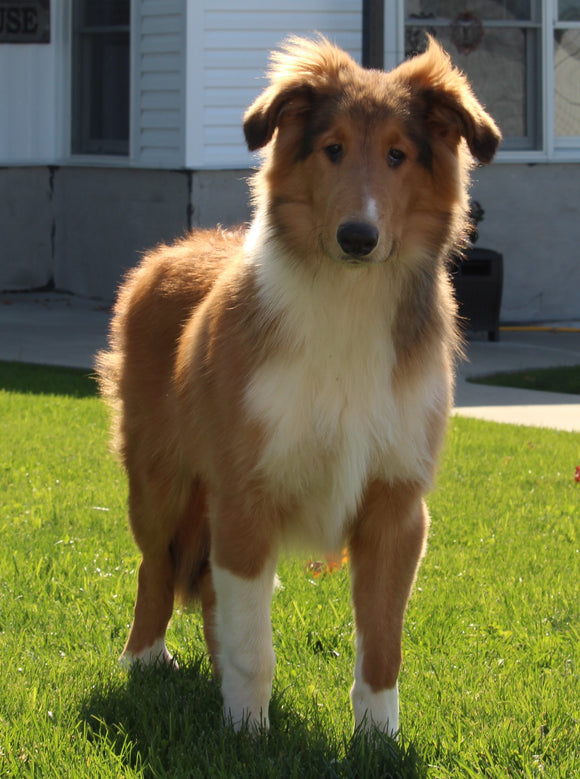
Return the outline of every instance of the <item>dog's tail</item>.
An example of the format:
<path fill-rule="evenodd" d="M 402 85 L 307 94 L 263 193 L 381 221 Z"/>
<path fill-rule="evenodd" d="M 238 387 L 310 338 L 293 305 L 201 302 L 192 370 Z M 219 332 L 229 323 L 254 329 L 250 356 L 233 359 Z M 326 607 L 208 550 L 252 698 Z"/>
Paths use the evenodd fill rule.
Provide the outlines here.
<path fill-rule="evenodd" d="M 209 571 L 210 542 L 211 543 L 206 501 L 206 491 L 200 480 L 196 480 L 190 489 L 170 544 L 170 550 L 174 568 L 174 588 L 177 599 L 185 604 L 200 598 L 204 599 L 203 583 Z"/>
<path fill-rule="evenodd" d="M 113 349 L 99 351 L 95 358 L 95 376 L 101 395 L 110 407 L 112 414 L 111 428 L 112 434 L 112 447 L 116 454 L 120 455 L 122 447 L 120 431 L 120 426 L 122 403 L 119 389 L 122 365 L 122 356 L 120 352 Z"/>

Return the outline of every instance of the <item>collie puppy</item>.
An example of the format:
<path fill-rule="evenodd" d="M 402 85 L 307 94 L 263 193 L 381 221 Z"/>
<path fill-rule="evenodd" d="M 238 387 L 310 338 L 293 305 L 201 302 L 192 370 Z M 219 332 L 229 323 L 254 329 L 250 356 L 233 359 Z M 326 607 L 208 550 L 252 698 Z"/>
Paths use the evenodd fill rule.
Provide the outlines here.
<path fill-rule="evenodd" d="M 201 599 L 207 645 L 222 686 L 224 717 L 235 726 L 266 727 L 274 670 L 270 609 L 278 553 L 289 546 L 332 552 L 348 546 L 356 630 L 356 662 L 351 693 L 355 726 L 395 733 L 399 728 L 398 681 L 404 611 L 425 546 L 428 518 L 424 495 L 431 485 L 452 399 L 454 359 L 457 353 L 456 310 L 446 268 L 448 255 L 462 245 L 467 227 L 467 185 L 472 161 L 491 162 L 501 133 L 442 49 L 432 40 L 426 52 L 387 73 L 362 69 L 345 53 L 322 38 L 315 41 L 293 39 L 273 58 L 269 84 L 243 117 L 248 149 L 264 149 L 264 161 L 253 181 L 255 215 L 248 230 L 199 230 L 170 246 L 156 247 L 129 275 L 120 290 L 110 334 L 110 350 L 98 355 L 101 389 L 114 407 L 116 444 L 128 475 L 130 524 L 142 554 L 134 619 L 122 657 L 125 662 L 173 662 L 164 641 L 176 596 Z"/>

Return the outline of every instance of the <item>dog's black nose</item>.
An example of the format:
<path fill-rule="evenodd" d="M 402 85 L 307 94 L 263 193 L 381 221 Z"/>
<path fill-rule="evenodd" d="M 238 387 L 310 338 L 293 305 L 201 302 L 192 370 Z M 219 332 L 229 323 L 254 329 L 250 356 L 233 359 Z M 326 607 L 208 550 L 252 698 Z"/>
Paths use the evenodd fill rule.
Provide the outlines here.
<path fill-rule="evenodd" d="M 370 254 L 377 245 L 379 237 L 378 229 L 372 224 L 365 222 L 345 222 L 339 226 L 337 233 L 337 240 L 342 250 L 348 255 L 355 258 L 361 258 Z"/>

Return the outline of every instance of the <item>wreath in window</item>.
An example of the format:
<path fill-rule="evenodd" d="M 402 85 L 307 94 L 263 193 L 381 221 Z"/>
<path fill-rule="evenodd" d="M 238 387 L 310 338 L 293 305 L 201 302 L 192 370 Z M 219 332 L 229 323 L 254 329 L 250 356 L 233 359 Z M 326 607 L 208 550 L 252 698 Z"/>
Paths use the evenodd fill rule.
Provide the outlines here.
<path fill-rule="evenodd" d="M 466 11 L 459 14 L 451 24 L 451 40 L 460 54 L 468 54 L 474 51 L 479 47 L 484 35 L 484 31 L 482 22 L 474 13 Z"/>

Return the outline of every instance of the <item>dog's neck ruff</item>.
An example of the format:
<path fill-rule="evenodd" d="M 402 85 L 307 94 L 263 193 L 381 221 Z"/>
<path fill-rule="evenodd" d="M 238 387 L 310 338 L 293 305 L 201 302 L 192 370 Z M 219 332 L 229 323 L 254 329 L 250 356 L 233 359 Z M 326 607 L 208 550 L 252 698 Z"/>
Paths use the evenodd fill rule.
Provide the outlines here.
<path fill-rule="evenodd" d="M 259 300 L 265 323 L 274 324 L 272 349 L 251 376 L 244 395 L 246 413 L 264 427 L 264 447 L 257 470 L 274 495 L 283 495 L 296 506 L 296 522 L 305 538 L 312 533 L 314 542 L 338 543 L 346 522 L 357 510 L 359 499 L 369 479 L 378 478 L 390 481 L 429 482 L 432 470 L 432 456 L 428 442 L 428 418 L 444 393 L 442 377 L 434 374 L 433 381 L 401 392 L 394 387 L 393 374 L 397 359 L 392 336 L 398 289 L 397 276 L 381 265 L 353 271 L 327 260 L 313 268 L 307 257 L 302 261 L 289 255 L 266 222 L 257 217 L 246 242 L 246 263 L 256 276 Z"/>
<path fill-rule="evenodd" d="M 311 345 L 322 340 L 353 342 L 359 351 L 378 328 L 384 330 L 383 348 L 389 345 L 399 286 L 397 275 L 384 265 L 358 265 L 354 267 L 337 262 L 316 249 L 309 256 L 301 256 L 292 251 L 277 234 L 266 210 L 262 209 L 257 214 L 247 234 L 244 249 L 245 264 L 255 276 L 260 301 L 265 318 L 284 317 L 289 336 L 293 331 L 300 343 L 306 338 Z"/>

